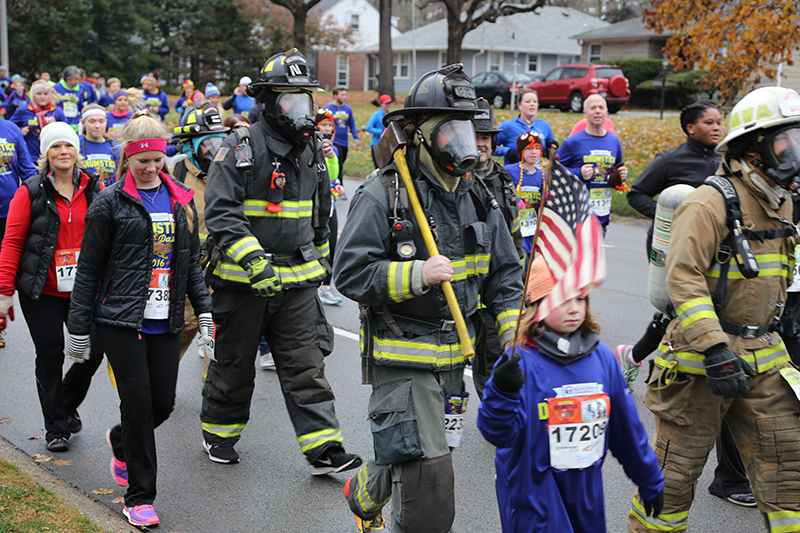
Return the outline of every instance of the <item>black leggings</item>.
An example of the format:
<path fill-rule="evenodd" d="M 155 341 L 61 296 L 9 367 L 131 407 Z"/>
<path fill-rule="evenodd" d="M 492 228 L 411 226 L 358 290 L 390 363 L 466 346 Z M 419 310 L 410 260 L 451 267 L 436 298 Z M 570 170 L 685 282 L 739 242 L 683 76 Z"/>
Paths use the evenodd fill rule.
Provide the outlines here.
<path fill-rule="evenodd" d="M 339 171 L 339 178 L 340 182 L 344 183 L 344 165 L 347 158 L 348 152 L 348 145 L 334 145 L 338 151 Z"/>
<path fill-rule="evenodd" d="M 170 333 L 160 334 L 145 334 L 133 329 L 97 324 L 97 332 L 113 370 L 120 401 L 121 424 L 111 429 L 111 444 L 116 458 L 127 463 L 129 485 L 124 501 L 127 507 L 152 504 L 156 495 L 156 483 L 157 467 L 154 430 L 168 418 L 174 407 L 179 363 L 179 335 Z"/>
<path fill-rule="evenodd" d="M 19 299 L 26 322 L 36 349 L 35 370 L 38 394 L 44 418 L 47 443 L 56 438 L 69 438 L 70 433 L 67 427 L 67 416 L 73 414 L 86 396 L 93 376 L 103 360 L 103 353 L 93 328 L 91 330 L 92 347 L 89 360 L 81 364 L 73 364 L 62 380 L 62 371 L 64 360 L 64 325 L 67 319 L 70 301 L 69 297 L 59 297 L 42 294 L 37 301 L 20 292 Z"/>

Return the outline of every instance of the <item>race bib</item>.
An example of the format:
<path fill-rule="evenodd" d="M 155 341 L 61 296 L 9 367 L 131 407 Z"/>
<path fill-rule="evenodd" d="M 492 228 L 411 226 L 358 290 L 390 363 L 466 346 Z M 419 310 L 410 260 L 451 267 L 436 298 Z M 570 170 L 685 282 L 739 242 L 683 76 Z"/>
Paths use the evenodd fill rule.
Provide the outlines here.
<path fill-rule="evenodd" d="M 547 399 L 549 416 L 548 423 L 550 462 L 552 467 L 561 470 L 587 468 L 603 457 L 605 448 L 605 434 L 609 420 L 610 404 L 609 397 L 604 393 L 552 398 Z"/>
<path fill-rule="evenodd" d="M 611 188 L 594 188 L 590 190 L 590 201 L 595 213 L 599 217 L 609 215 L 611 208 Z"/>
<path fill-rule="evenodd" d="M 523 237 L 527 237 L 534 236 L 537 224 L 537 212 L 533 209 L 523 209 L 520 213 L 520 232 Z"/>
<path fill-rule="evenodd" d="M 75 278 L 80 251 L 79 247 L 74 249 L 70 249 L 56 250 L 55 255 L 55 265 L 57 284 L 57 290 L 60 292 L 72 292 L 74 285 Z"/>
<path fill-rule="evenodd" d="M 170 298 L 170 282 L 171 274 L 169 270 L 165 270 L 153 269 L 149 287 L 148 299 L 146 305 L 144 316 L 145 319 L 167 319 L 168 317 Z"/>
<path fill-rule="evenodd" d="M 780 369 L 781 376 L 785 379 L 792 389 L 799 401 L 800 399 L 800 372 L 796 369 L 792 367 L 785 367 Z"/>
<path fill-rule="evenodd" d="M 793 272 L 793 281 L 792 285 L 788 288 L 788 292 L 800 292 L 800 243 L 795 248 L 795 260 Z"/>
<path fill-rule="evenodd" d="M 448 446 L 453 448 L 459 447 L 462 435 L 468 399 L 469 393 L 467 392 L 460 394 L 451 394 L 446 397 L 445 410 L 445 432 Z"/>
<path fill-rule="evenodd" d="M 63 103 L 63 110 L 65 117 L 70 118 L 74 118 L 78 116 L 78 108 L 77 103 L 65 100 Z"/>

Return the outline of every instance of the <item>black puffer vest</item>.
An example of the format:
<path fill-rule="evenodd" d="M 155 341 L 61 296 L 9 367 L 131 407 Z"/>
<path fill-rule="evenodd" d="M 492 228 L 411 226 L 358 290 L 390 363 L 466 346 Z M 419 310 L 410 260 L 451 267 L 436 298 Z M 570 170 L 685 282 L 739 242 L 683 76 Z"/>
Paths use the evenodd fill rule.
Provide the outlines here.
<path fill-rule="evenodd" d="M 31 206 L 31 223 L 20 262 L 16 283 L 17 289 L 32 299 L 38 299 L 44 287 L 56 248 L 60 227 L 60 220 L 55 200 L 55 190 L 47 175 L 50 171 L 49 167 L 36 176 L 24 181 L 22 185 L 27 188 Z M 88 205 L 99 191 L 98 176 L 90 172 L 76 167 L 74 179 L 78 179 L 81 173 L 90 178 L 85 191 Z"/>

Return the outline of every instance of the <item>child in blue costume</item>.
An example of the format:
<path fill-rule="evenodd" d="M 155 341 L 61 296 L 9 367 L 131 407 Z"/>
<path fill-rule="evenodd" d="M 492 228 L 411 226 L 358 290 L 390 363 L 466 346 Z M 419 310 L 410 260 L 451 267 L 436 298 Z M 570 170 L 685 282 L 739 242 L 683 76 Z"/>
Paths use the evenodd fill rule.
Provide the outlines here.
<path fill-rule="evenodd" d="M 509 358 L 508 352 L 499 359 L 486 385 L 476 424 L 483 436 L 496 447 L 496 488 L 503 532 L 550 533 L 604 533 L 606 529 L 601 466 L 609 449 L 620 462 L 627 476 L 637 485 L 645 501 L 646 512 L 658 516 L 663 506 L 664 479 L 653 451 L 648 444 L 646 431 L 638 417 L 635 404 L 613 353 L 598 337 L 599 326 L 589 310 L 588 299 L 583 290 L 558 306 L 541 304 L 552 295 L 555 281 L 542 256 L 538 256 L 531 267 L 527 301 L 532 302 L 521 318 L 515 356 Z M 546 316 L 539 316 L 540 305 L 543 310 L 553 307 Z"/>
<path fill-rule="evenodd" d="M 542 169 L 543 137 L 536 132 L 531 131 L 520 134 L 516 141 L 517 152 L 520 157 L 520 162 L 508 165 L 504 167 L 510 174 L 516 188 L 516 192 L 519 203 L 519 218 L 520 230 L 523 237 L 523 247 L 528 256 L 532 255 L 532 247 L 534 235 L 536 230 L 538 209 L 541 201 L 544 175 Z"/>

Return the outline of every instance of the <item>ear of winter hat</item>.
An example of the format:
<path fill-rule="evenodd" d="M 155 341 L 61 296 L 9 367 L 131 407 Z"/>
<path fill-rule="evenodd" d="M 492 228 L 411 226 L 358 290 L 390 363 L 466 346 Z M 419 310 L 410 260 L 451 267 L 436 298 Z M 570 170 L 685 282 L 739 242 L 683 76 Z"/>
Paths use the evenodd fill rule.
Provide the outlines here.
<path fill-rule="evenodd" d="M 77 134 L 72 127 L 64 122 L 52 122 L 41 129 L 40 138 L 40 147 L 41 153 L 46 154 L 53 144 L 60 142 L 67 142 L 71 144 L 78 150 L 80 150 L 79 140 Z"/>

